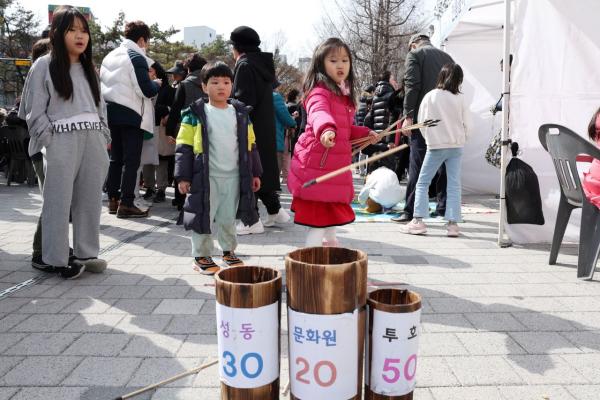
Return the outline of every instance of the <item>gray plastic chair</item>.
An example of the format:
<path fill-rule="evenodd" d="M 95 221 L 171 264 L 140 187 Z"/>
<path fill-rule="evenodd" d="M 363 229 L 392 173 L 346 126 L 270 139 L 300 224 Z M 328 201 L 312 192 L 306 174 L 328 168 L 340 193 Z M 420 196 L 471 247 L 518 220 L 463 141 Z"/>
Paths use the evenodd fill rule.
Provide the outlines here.
<path fill-rule="evenodd" d="M 541 144 L 551 155 L 561 189 L 561 195 L 554 232 L 549 261 L 550 266 L 555 264 L 568 222 L 572 211 L 577 208 L 582 208 L 582 216 L 580 232 L 577 278 L 591 280 L 593 276 L 600 249 L 600 210 L 588 201 L 583 191 L 577 170 L 576 159 L 578 155 L 587 155 L 600 160 L 600 150 L 593 144 L 569 129 L 560 125 L 552 124 L 544 124 L 539 129 L 538 134 Z"/>

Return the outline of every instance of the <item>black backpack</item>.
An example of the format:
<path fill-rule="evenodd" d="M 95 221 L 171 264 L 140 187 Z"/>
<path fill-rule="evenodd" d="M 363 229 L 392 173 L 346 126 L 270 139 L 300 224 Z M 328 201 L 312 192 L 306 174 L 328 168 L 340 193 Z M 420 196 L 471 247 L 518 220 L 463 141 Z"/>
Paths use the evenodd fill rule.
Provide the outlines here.
<path fill-rule="evenodd" d="M 518 148 L 518 144 L 513 142 L 511 146 L 511 150 L 513 156 L 508 165 L 506 171 L 506 188 L 505 192 L 507 215 L 507 222 L 510 224 L 529 224 L 544 225 L 545 221 L 544 219 L 538 179 L 532 167 L 517 157 Z"/>

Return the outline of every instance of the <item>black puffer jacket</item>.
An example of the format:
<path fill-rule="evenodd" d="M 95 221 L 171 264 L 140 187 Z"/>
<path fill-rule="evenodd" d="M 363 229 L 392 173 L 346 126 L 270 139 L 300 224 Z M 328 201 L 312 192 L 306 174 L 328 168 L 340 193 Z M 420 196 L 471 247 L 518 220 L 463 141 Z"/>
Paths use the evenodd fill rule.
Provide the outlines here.
<path fill-rule="evenodd" d="M 355 125 L 361 126 L 365 126 L 365 119 L 371 107 L 373 99 L 373 94 L 366 91 L 362 91 L 359 101 L 358 107 L 355 116 Z"/>
<path fill-rule="evenodd" d="M 394 88 L 389 82 L 383 81 L 379 81 L 376 86 L 371 110 L 372 118 L 372 129 L 378 132 L 385 130 L 392 121 L 390 120 L 391 110 L 391 100 L 394 94 Z"/>

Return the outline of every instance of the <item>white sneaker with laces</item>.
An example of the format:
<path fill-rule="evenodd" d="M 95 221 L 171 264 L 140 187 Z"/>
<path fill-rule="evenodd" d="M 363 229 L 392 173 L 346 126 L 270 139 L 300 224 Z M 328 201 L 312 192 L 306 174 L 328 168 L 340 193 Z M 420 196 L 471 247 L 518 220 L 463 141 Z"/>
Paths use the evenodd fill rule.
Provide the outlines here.
<path fill-rule="evenodd" d="M 258 222 L 251 226 L 244 225 L 242 221 L 239 221 L 236 226 L 236 231 L 238 235 L 260 234 L 264 232 L 264 228 L 263 223 L 259 220 Z"/>
<path fill-rule="evenodd" d="M 411 222 L 401 227 L 401 232 L 403 233 L 415 235 L 421 235 L 426 233 L 427 231 L 426 226 L 423 222 L 422 220 L 417 220 L 419 219 L 414 218 Z"/>
<path fill-rule="evenodd" d="M 287 223 L 291 218 L 289 214 L 282 208 L 280 208 L 277 214 L 272 214 L 274 215 L 269 214 L 266 221 L 264 222 L 264 226 L 269 227 L 273 226 L 277 224 Z"/>

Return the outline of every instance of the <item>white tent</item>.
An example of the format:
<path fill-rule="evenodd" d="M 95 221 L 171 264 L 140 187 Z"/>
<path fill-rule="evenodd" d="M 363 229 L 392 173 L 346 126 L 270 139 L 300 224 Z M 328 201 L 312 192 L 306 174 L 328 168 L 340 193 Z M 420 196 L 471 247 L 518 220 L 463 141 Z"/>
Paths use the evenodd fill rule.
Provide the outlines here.
<path fill-rule="evenodd" d="M 587 138 L 587 125 L 593 113 L 600 105 L 600 75 L 597 71 L 600 64 L 600 34 L 594 17 L 600 14 L 600 0 L 575 0 L 568 2 L 561 0 L 514 0 L 513 28 L 511 50 L 513 58 L 510 104 L 510 138 L 520 144 L 521 158 L 532 166 L 538 175 L 546 222 L 545 226 L 527 225 L 507 225 L 507 232 L 514 243 L 551 242 L 560 192 L 552 161 L 539 142 L 537 134 L 539 126 L 545 123 L 556 123 L 566 126 Z M 433 36 L 453 57 L 466 71 L 465 92 L 473 94 L 472 111 L 476 112 L 478 138 L 467 146 L 463 167 L 463 184 L 466 191 L 489 192 L 491 185 L 496 193 L 499 186 L 499 171 L 482 164 L 483 155 L 493 131 L 500 128 L 500 118 L 493 119 L 485 109 L 486 101 L 490 100 L 488 107 L 498 98 L 502 88 L 499 62 L 503 54 L 502 30 L 497 28 L 502 25 L 504 14 L 504 1 L 476 0 L 455 0 L 433 28 L 438 32 Z M 579 213 L 575 213 L 565 236 L 565 240 L 578 240 Z"/>

